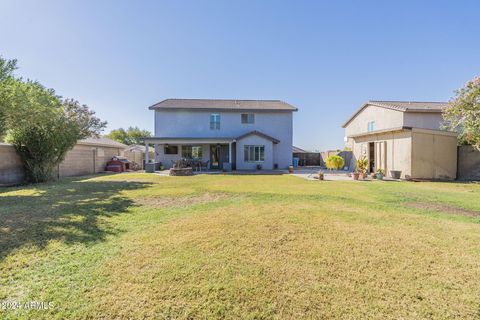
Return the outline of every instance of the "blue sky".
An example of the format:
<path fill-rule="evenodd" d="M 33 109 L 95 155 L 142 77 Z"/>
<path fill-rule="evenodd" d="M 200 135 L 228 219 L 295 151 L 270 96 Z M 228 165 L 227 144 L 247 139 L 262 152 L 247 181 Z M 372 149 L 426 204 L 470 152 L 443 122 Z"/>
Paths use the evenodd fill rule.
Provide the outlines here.
<path fill-rule="evenodd" d="M 447 101 L 456 89 L 480 72 L 480 44 L 479 1 L 266 1 L 48 1 L 1 0 L 0 5 L 0 56 L 19 59 L 18 75 L 38 80 L 64 97 L 72 97 L 90 106 L 103 119 L 109 122 L 108 130 L 135 125 L 153 131 L 153 113 L 146 107 L 168 97 L 188 98 L 282 99 L 300 108 L 294 117 L 294 144 L 304 148 L 321 150 L 343 147 L 343 130 L 340 125 L 365 101 L 370 99 Z"/>

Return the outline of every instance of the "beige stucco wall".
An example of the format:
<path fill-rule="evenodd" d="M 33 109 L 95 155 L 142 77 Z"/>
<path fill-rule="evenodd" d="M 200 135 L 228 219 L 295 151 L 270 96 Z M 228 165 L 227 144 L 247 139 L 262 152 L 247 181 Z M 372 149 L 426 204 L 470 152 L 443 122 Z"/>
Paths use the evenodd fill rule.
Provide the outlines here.
<path fill-rule="evenodd" d="M 404 118 L 403 125 L 408 127 L 417 128 L 436 130 L 440 130 L 442 125 L 443 118 L 441 113 L 432 113 L 406 112 L 402 114 Z"/>
<path fill-rule="evenodd" d="M 412 135 L 412 171 L 411 178 L 452 180 L 456 179 L 457 165 L 457 136 L 449 133 L 439 131 L 435 132 L 424 130 L 413 130 Z"/>
<path fill-rule="evenodd" d="M 402 171 L 401 177 L 404 178 L 407 176 L 411 175 L 411 131 L 405 130 L 401 131 L 398 131 L 359 137 L 352 139 L 353 143 L 353 147 L 352 149 L 355 160 L 365 156 L 369 158 L 368 144 L 371 142 L 383 144 L 377 151 L 382 154 L 382 158 L 379 162 L 378 156 L 376 162 L 377 168 L 380 167 L 386 171 L 386 175 L 390 176 L 389 170 L 398 170 Z"/>
<path fill-rule="evenodd" d="M 348 138 L 348 136 L 355 135 L 367 132 L 368 126 L 368 122 L 375 120 L 376 130 L 382 130 L 394 128 L 403 126 L 403 113 L 399 111 L 389 109 L 370 105 L 368 105 L 365 109 L 356 116 L 345 128 L 345 134 Z"/>

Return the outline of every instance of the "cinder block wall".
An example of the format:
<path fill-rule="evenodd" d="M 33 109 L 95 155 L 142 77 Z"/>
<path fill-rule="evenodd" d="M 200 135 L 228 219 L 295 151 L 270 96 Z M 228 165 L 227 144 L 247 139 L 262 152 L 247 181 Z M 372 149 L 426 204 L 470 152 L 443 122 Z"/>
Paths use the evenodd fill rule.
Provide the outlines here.
<path fill-rule="evenodd" d="M 24 179 L 24 173 L 23 164 L 20 158 L 17 154 L 13 146 L 6 144 L 0 143 L 0 185 L 5 184 L 13 184 L 22 182 Z"/>
<path fill-rule="evenodd" d="M 458 180 L 480 180 L 480 152 L 471 146 L 459 146 L 458 149 Z"/>
<path fill-rule="evenodd" d="M 107 147 L 82 144 L 77 144 L 73 149 L 68 152 L 65 159 L 58 167 L 54 174 L 57 177 L 63 177 L 83 175 L 93 174 L 105 171 L 106 163 L 114 156 L 119 156 L 123 155 L 123 149 L 114 147 Z M 0 144 L 0 185 L 8 185 L 20 183 L 24 181 L 24 171 L 23 164 L 20 158 L 17 154 L 13 146 L 6 144 Z"/>

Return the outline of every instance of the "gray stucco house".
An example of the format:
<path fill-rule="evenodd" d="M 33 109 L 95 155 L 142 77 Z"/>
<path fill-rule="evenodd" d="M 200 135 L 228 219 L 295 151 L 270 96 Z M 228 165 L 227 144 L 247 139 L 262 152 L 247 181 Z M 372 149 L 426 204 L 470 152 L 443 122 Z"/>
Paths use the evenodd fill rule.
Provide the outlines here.
<path fill-rule="evenodd" d="M 166 99 L 149 107 L 155 114 L 155 136 L 144 140 L 147 145 L 155 145 L 155 162 L 161 162 L 167 169 L 172 166 L 173 161 L 183 158 L 197 159 L 208 164 L 209 169 L 223 169 L 224 165 L 233 169 L 242 170 L 256 169 L 257 165 L 261 165 L 262 169 L 287 168 L 292 162 L 293 113 L 298 109 L 289 104 L 278 100 L 231 100 L 209 99 Z"/>

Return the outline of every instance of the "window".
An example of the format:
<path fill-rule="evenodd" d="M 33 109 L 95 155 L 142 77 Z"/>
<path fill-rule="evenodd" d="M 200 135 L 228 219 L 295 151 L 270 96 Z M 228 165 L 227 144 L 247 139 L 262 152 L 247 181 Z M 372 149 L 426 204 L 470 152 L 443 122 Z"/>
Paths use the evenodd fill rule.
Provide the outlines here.
<path fill-rule="evenodd" d="M 244 161 L 247 162 L 263 162 L 264 160 L 265 146 L 261 145 L 245 145 L 244 148 Z"/>
<path fill-rule="evenodd" d="M 376 125 L 375 121 L 372 121 L 368 122 L 367 130 L 368 132 L 375 131 L 376 129 Z"/>
<path fill-rule="evenodd" d="M 253 124 L 254 122 L 254 114 L 241 114 L 241 123 L 244 124 Z"/>
<path fill-rule="evenodd" d="M 166 145 L 164 149 L 164 154 L 178 154 L 178 146 L 172 146 Z"/>
<path fill-rule="evenodd" d="M 210 116 L 210 129 L 213 130 L 219 130 L 220 128 L 220 114 L 212 113 Z"/>
<path fill-rule="evenodd" d="M 186 145 L 182 146 L 182 157 L 188 159 L 201 159 L 203 154 L 203 150 L 202 146 L 195 146 L 189 145 Z"/>

